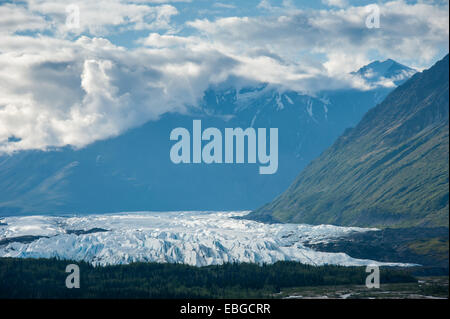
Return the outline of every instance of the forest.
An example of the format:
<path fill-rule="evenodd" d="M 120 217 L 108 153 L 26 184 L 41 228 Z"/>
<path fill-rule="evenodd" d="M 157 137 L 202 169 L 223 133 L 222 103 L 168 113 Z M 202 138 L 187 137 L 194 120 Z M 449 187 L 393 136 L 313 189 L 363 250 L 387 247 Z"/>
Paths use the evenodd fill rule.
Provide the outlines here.
<path fill-rule="evenodd" d="M 364 267 L 349 267 L 328 265 L 314 266 L 285 261 L 267 265 L 229 263 L 221 265 L 198 267 L 181 264 L 137 263 L 101 267 L 82 262 L 52 259 L 36 259 L 0 258 L 0 298 L 61 298 L 65 299 L 80 298 L 124 298 L 128 299 L 141 298 L 167 299 L 224 298 L 275 298 L 282 288 L 329 285 L 364 285 L 367 275 Z M 380 272 L 380 283 L 396 283 L 417 282 L 417 279 L 404 269 L 381 267 Z M 68 264 L 77 264 L 80 270 L 80 288 L 67 289 L 65 283 L 68 274 L 65 270 Z"/>

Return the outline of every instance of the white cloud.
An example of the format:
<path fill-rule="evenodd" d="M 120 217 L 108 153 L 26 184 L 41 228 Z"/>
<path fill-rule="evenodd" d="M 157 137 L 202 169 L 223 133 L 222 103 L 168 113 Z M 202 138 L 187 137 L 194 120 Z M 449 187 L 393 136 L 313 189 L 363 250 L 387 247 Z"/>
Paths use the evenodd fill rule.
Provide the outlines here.
<path fill-rule="evenodd" d="M 236 7 L 236 6 L 232 4 L 219 2 L 215 2 L 213 5 L 214 7 L 228 9 L 235 9 Z"/>
<path fill-rule="evenodd" d="M 379 55 L 405 61 L 419 61 L 425 64 L 436 56 L 439 49 L 448 46 L 449 23 L 448 6 L 441 7 L 423 3 L 409 4 L 403 1 L 392 1 L 381 5 L 381 29 L 369 29 L 365 27 L 367 11 L 365 6 L 334 10 L 303 11 L 268 17 L 236 17 L 224 18 L 213 21 L 205 20 L 192 21 L 190 25 L 206 35 L 217 44 L 239 55 L 244 55 L 256 48 L 264 49 L 280 56 L 286 61 L 303 63 L 302 58 L 304 53 L 317 53 L 325 55 L 328 60 L 323 64 L 331 75 L 349 72 L 356 69 L 369 61 L 369 54 L 376 51 Z"/>
<path fill-rule="evenodd" d="M 48 27 L 48 24 L 42 16 L 37 15 L 33 14 L 23 7 L 13 4 L 7 3 L 0 6 L 0 33 L 11 33 L 30 30 L 42 30 Z"/>
<path fill-rule="evenodd" d="M 296 8 L 291 0 L 284 0 L 282 1 L 280 6 L 273 6 L 270 0 L 262 0 L 258 3 L 257 8 L 264 10 L 265 10 L 274 14 L 291 14 L 299 12 L 301 12 L 302 11 Z"/>
<path fill-rule="evenodd" d="M 70 144 L 76 147 L 82 147 L 94 141 L 117 135 L 130 128 L 158 118 L 164 112 L 184 112 L 187 105 L 197 105 L 208 85 L 225 80 L 227 71 L 233 67 L 234 61 L 213 50 L 169 49 L 142 48 L 130 50 L 115 46 L 105 39 L 82 37 L 75 42 L 41 36 L 37 38 L 13 36 L 8 36 L 3 39 L 3 50 L 0 54 L 0 108 L 0 151 L 10 152 L 19 149 L 45 149 L 49 146 L 62 146 Z M 5 143 L 12 135 L 22 140 L 12 143 Z"/>
<path fill-rule="evenodd" d="M 322 3 L 326 5 L 331 6 L 342 8 L 348 5 L 348 2 L 345 0 L 322 0 Z"/>
<path fill-rule="evenodd" d="M 173 28 L 170 23 L 172 17 L 178 14 L 178 10 L 173 6 L 165 3 L 171 1 L 143 1 L 121 0 L 78 0 L 72 3 L 65 0 L 25 0 L 30 11 L 37 14 L 44 15 L 52 22 L 49 26 L 53 30 L 60 34 L 70 33 L 81 34 L 84 32 L 88 32 L 93 35 L 103 35 L 118 31 L 114 28 L 118 27 L 122 30 L 168 30 Z M 76 6 L 79 10 L 79 16 L 80 28 L 75 28 L 66 26 L 67 11 L 65 10 L 70 6 Z M 160 4 L 155 6 L 150 4 Z"/>
<path fill-rule="evenodd" d="M 274 7 L 264 0 L 260 6 L 269 11 L 268 15 L 252 17 L 230 17 L 213 20 L 195 20 L 186 24 L 195 31 L 189 35 L 177 34 L 171 19 L 179 10 L 163 1 L 130 1 L 120 0 L 79 1 L 81 29 L 88 34 L 72 40 L 64 26 L 66 2 L 61 0 L 28 0 L 28 7 L 5 3 L 0 6 L 2 45 L 0 49 L 0 153 L 24 149 L 44 149 L 48 147 L 70 145 L 82 147 L 97 140 L 117 135 L 131 128 L 157 118 L 166 112 L 185 112 L 187 107 L 197 105 L 207 87 L 234 77 L 253 83 L 265 82 L 281 88 L 313 93 L 319 90 L 346 87 L 369 88 L 365 80 L 348 74 L 368 63 L 373 52 L 406 63 L 411 60 L 416 65 L 425 65 L 435 58 L 439 51 L 448 48 L 448 8 L 427 3 L 408 4 L 403 1 L 393 1 L 381 5 L 381 29 L 369 29 L 365 27 L 366 7 L 347 7 L 343 9 L 315 10 L 302 11 L 291 7 L 292 3 L 285 1 L 281 7 Z M 118 46 L 99 36 L 119 30 L 151 30 L 147 36 L 135 42 L 136 48 L 132 49 Z M 45 30 L 47 35 L 24 36 L 16 32 Z M 379 85 L 390 86 L 393 81 L 381 78 Z M 21 140 L 7 142 L 13 136 Z"/>

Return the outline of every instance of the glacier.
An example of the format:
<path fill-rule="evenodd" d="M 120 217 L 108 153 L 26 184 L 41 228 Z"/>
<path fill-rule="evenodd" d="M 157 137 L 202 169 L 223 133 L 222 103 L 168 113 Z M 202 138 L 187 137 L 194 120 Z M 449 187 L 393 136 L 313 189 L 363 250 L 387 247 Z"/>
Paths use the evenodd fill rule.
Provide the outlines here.
<path fill-rule="evenodd" d="M 272 263 L 279 261 L 295 261 L 312 265 L 320 265 L 329 264 L 351 266 L 377 265 L 382 266 L 410 266 L 409 264 L 361 259 L 354 258 L 344 253 L 329 253 L 316 251 L 304 245 L 332 241 L 357 232 L 377 231 L 372 228 L 344 227 L 328 225 L 284 224 L 265 224 L 241 218 L 250 212 L 142 212 L 70 216 L 18 216 L 4 217 L 0 222 L 0 257 L 37 258 L 54 258 L 89 262 L 96 266 L 123 264 L 137 262 L 182 263 L 197 266 L 202 266 L 222 264 L 227 262 Z M 25 241 L 21 240 L 25 236 L 29 238 Z"/>

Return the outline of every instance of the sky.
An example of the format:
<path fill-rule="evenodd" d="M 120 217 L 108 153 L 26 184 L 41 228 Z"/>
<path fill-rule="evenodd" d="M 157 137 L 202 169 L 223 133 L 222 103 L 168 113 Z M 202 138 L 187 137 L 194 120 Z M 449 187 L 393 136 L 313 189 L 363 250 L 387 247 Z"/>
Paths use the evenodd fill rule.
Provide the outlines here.
<path fill-rule="evenodd" d="M 32 149 L 44 150 L 69 145 L 80 148 L 98 140 L 110 138 L 150 121 L 154 121 L 167 112 L 186 112 L 188 108 L 198 106 L 206 89 L 234 78 L 247 85 L 266 83 L 280 90 L 289 90 L 312 95 L 325 89 L 351 88 L 365 90 L 372 85 L 350 73 L 375 60 L 392 59 L 419 70 L 429 67 L 448 53 L 449 22 L 448 1 L 402 1 L 315 0 L 311 1 L 277 0 L 215 1 L 207 0 L 36 0 L 0 1 L 0 154 Z M 374 26 L 374 15 L 379 11 L 379 24 Z"/>

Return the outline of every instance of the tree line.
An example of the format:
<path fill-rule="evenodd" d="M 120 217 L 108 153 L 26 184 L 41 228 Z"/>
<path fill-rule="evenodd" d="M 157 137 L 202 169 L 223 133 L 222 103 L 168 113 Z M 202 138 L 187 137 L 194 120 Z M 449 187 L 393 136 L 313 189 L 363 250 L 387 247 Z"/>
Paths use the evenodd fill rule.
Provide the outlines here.
<path fill-rule="evenodd" d="M 337 285 L 364 285 L 367 274 L 364 267 L 348 267 L 329 265 L 315 266 L 286 261 L 268 265 L 262 265 L 242 263 L 229 263 L 221 265 L 198 267 L 181 264 L 141 263 L 134 263 L 126 265 L 94 266 L 85 262 L 81 262 L 53 259 L 36 259 L 0 258 L 0 298 L 159 298 L 163 299 L 206 298 L 272 298 L 284 288 L 308 286 Z M 407 272 L 400 269 L 381 268 L 381 283 L 413 282 L 417 280 Z M 64 283 L 68 275 L 65 271 L 66 266 L 71 263 L 78 265 L 80 270 L 80 289 L 68 289 Z"/>

